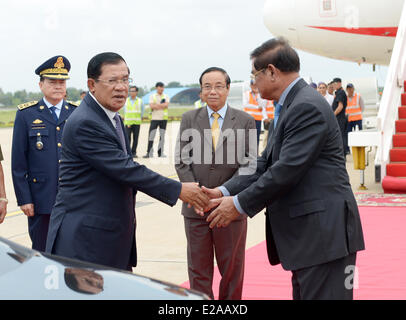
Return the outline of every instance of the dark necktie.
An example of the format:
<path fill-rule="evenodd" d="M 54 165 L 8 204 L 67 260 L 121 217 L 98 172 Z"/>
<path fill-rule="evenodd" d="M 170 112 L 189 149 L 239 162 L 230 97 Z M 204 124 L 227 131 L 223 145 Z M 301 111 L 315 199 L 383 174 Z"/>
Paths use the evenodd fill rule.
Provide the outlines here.
<path fill-rule="evenodd" d="M 57 121 L 58 123 L 58 117 L 55 110 L 57 109 L 55 108 L 57 107 L 53 106 L 49 108 L 51 111 L 51 113 L 56 123 Z"/>
<path fill-rule="evenodd" d="M 121 123 L 120 117 L 118 113 L 115 114 L 114 119 L 116 123 L 115 128 L 119 138 L 121 142 L 122 148 L 125 153 L 127 153 L 126 148 L 125 140 L 122 128 Z"/>
<path fill-rule="evenodd" d="M 276 128 L 277 122 L 279 118 L 282 106 L 278 102 L 275 106 L 274 124 L 274 129 Z"/>

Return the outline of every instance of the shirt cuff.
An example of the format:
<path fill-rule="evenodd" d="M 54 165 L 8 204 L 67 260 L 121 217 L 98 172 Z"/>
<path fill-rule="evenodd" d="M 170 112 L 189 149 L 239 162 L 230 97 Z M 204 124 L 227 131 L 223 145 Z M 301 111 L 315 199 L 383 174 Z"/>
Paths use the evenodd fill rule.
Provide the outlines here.
<path fill-rule="evenodd" d="M 240 214 L 241 215 L 247 215 L 245 211 L 242 208 L 240 204 L 238 199 L 238 195 L 234 196 L 233 197 L 233 202 L 237 210 Z"/>
<path fill-rule="evenodd" d="M 222 192 L 222 193 L 224 197 L 229 196 L 230 196 L 230 192 L 223 186 L 221 186 L 217 188 Z"/>

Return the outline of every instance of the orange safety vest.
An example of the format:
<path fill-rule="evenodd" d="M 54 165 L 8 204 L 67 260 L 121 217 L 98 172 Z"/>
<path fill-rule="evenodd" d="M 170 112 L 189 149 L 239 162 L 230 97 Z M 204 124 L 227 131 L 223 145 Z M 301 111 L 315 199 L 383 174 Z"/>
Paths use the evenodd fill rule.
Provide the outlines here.
<path fill-rule="evenodd" d="M 263 115 L 262 116 L 262 111 L 257 108 L 250 106 L 244 108 L 244 111 L 253 116 L 256 121 L 262 121 Z M 250 90 L 249 95 L 249 104 L 253 105 L 258 106 L 258 102 L 256 98 L 252 93 Z"/>
<path fill-rule="evenodd" d="M 361 108 L 359 104 L 359 95 L 355 93 L 352 99 L 351 100 L 348 96 L 347 100 L 346 115 L 348 115 L 348 122 L 350 122 L 362 120 L 362 112 Z"/>
<path fill-rule="evenodd" d="M 274 119 L 274 108 L 273 99 L 272 101 L 268 101 L 266 108 L 266 112 L 268 117 L 268 119 Z"/>

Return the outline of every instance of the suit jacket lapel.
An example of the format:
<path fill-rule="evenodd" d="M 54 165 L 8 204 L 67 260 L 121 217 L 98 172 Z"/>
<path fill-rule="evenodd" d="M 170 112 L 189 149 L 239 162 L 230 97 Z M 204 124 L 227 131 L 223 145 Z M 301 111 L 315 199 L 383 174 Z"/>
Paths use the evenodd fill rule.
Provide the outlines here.
<path fill-rule="evenodd" d="M 48 122 L 49 122 L 55 125 L 56 123 L 54 118 L 53 117 L 51 112 L 45 103 L 43 99 L 42 99 L 39 104 L 39 110 L 42 118 Z"/>
<path fill-rule="evenodd" d="M 289 92 L 285 100 L 280 113 L 277 124 L 275 128 L 273 128 L 273 122 L 269 125 L 271 125 L 269 134 L 271 134 L 271 130 L 272 130 L 272 134 L 268 141 L 271 145 L 270 146 L 267 154 L 267 158 L 271 157 L 273 149 L 275 142 L 275 137 L 278 130 L 282 122 L 281 120 L 282 120 L 287 111 L 287 110 L 293 101 L 296 95 L 303 87 L 307 86 L 307 83 L 302 79 L 300 79 L 293 87 Z"/>
<path fill-rule="evenodd" d="M 118 144 L 118 145 L 122 150 L 121 143 L 120 138 L 119 138 L 115 128 L 106 113 L 101 108 L 93 98 L 89 95 L 89 94 L 85 96 L 84 100 L 89 107 L 97 114 L 110 129 L 111 133 L 115 138 Z M 125 138 L 126 142 L 126 148 L 128 151 L 128 138 Z M 122 121 L 120 121 L 122 126 L 123 127 Z M 125 131 L 123 128 L 123 133 L 125 133 Z M 126 134 L 123 135 L 126 136 Z"/>
<path fill-rule="evenodd" d="M 236 123 L 236 119 L 235 115 L 234 110 L 230 108 L 230 106 L 229 105 L 221 128 L 221 130 L 220 135 L 218 143 L 216 147 L 216 150 L 222 147 L 223 144 L 226 139 L 229 132 L 227 129 L 233 129 Z"/>
<path fill-rule="evenodd" d="M 205 131 L 208 130 L 211 132 L 211 129 L 209 120 L 207 110 L 206 108 L 200 108 L 200 110 L 199 114 L 197 118 L 197 123 L 200 128 L 202 133 L 204 137 L 204 139 L 206 139 L 208 143 L 212 144 L 212 140 L 211 134 L 205 134 Z"/>
<path fill-rule="evenodd" d="M 62 107 L 58 120 L 57 124 L 59 125 L 63 123 L 68 117 L 70 113 L 69 108 L 72 108 L 64 100 Z"/>

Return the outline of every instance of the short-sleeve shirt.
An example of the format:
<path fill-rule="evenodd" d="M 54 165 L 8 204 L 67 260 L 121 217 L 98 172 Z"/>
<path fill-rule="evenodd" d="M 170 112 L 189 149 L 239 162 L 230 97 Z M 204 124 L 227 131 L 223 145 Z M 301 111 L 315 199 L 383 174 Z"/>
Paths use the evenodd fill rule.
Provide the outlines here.
<path fill-rule="evenodd" d="M 335 96 L 332 107 L 333 111 L 334 111 L 338 108 L 339 102 L 342 102 L 343 106 L 343 108 L 339 114 L 337 116 L 337 120 L 345 120 L 346 118 L 345 113 L 347 105 L 347 96 L 345 92 L 345 91 L 341 88 L 336 91 Z"/>
<path fill-rule="evenodd" d="M 0 146 L 0 161 L 3 161 L 4 160 L 2 152 L 1 145 Z"/>
<path fill-rule="evenodd" d="M 170 101 L 169 97 L 165 94 L 164 93 L 161 95 L 156 95 L 157 98 L 155 102 L 154 99 L 155 94 L 151 95 L 149 100 L 150 104 L 153 103 L 160 103 L 162 99 L 163 99 L 167 100 L 164 102 L 170 102 Z M 164 110 L 162 109 L 160 110 L 153 110 L 151 111 L 152 115 L 151 116 L 151 120 L 164 120 Z"/>

